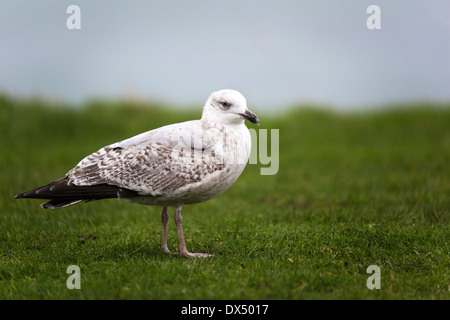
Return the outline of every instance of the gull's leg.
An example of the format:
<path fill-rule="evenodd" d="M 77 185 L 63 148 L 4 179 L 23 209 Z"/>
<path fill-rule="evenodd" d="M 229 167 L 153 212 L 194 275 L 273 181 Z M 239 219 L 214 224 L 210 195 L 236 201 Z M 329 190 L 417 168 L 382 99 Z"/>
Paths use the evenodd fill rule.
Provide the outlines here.
<path fill-rule="evenodd" d="M 170 252 L 167 245 L 167 227 L 169 219 L 169 216 L 167 210 L 167 206 L 164 206 L 162 210 L 161 216 L 162 222 L 162 250 L 164 253 L 168 253 Z"/>
<path fill-rule="evenodd" d="M 187 251 L 184 239 L 182 225 L 181 206 L 177 206 L 176 209 L 175 213 L 174 218 L 176 224 L 179 240 L 179 249 L 180 253 L 182 256 L 190 258 L 195 257 L 209 257 L 213 256 L 211 254 L 201 253 L 191 253 Z"/>

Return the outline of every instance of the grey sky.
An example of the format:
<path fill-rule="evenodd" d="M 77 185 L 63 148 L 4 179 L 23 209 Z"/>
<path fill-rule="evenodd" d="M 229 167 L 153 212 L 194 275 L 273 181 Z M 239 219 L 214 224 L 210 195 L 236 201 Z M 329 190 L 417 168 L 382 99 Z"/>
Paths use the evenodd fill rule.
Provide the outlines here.
<path fill-rule="evenodd" d="M 339 108 L 354 108 L 391 102 L 421 100 L 450 101 L 450 1 L 398 0 L 383 1 L 345 0 L 242 1 L 170 0 L 166 1 L 46 0 L 35 1 L 1 0 L 0 5 L 0 90 L 15 95 L 37 95 L 56 98 L 78 104 L 91 97 L 156 99 L 180 105 L 202 103 L 212 91 L 227 88 L 240 90 L 255 109 L 283 107 L 292 103 L 306 101 L 330 104 Z M 381 7 L 381 30 L 368 30 L 366 26 L 367 8 L 371 3 Z M 81 8 L 81 30 L 66 29 L 67 7 L 75 3 Z"/>

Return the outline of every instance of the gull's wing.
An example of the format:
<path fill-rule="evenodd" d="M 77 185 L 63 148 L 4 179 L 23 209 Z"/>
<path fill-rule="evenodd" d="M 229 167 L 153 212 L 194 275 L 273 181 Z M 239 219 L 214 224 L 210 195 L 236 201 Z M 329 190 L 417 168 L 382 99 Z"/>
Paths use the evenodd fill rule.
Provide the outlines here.
<path fill-rule="evenodd" d="M 105 147 L 83 159 L 80 163 L 67 174 L 70 182 L 78 186 L 86 186 L 102 184 L 109 184 L 135 191 L 142 195 L 150 195 L 154 196 L 170 194 L 174 191 L 188 184 L 197 182 L 224 168 L 222 157 L 222 145 L 219 141 L 220 133 L 220 128 L 206 127 L 201 121 L 197 120 L 170 125 L 153 130 Z"/>
<path fill-rule="evenodd" d="M 217 142 L 217 138 L 212 135 L 211 126 L 208 126 L 199 120 L 193 120 L 169 125 L 145 132 L 125 140 L 110 145 L 107 147 L 115 148 L 117 147 L 125 149 L 131 146 L 143 146 L 149 143 L 156 142 L 168 147 L 173 147 L 181 144 L 186 147 L 190 146 L 203 149 L 210 147 Z"/>

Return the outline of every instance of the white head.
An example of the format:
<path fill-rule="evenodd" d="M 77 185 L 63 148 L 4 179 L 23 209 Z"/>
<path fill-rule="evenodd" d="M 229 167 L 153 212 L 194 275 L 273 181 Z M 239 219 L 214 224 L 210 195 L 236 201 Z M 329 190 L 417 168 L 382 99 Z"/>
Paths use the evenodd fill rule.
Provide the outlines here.
<path fill-rule="evenodd" d="M 254 113 L 247 109 L 246 98 L 239 92 L 234 90 L 226 89 L 212 93 L 206 102 L 203 110 L 202 119 L 223 124 L 242 124 L 245 119 L 253 123 L 259 124 L 259 120 Z"/>

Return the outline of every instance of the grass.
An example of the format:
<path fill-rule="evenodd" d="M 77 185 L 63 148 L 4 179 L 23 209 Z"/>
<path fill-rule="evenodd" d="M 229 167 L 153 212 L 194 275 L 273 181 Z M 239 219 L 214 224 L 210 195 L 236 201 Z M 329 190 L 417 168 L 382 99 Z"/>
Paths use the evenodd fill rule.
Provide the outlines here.
<path fill-rule="evenodd" d="M 183 210 L 185 236 L 189 251 L 214 253 L 211 259 L 183 259 L 177 255 L 177 235 L 172 216 L 169 225 L 169 246 L 173 253 L 165 256 L 160 249 L 161 233 L 160 208 L 141 206 L 112 199 L 87 203 L 53 211 L 41 210 L 38 200 L 13 200 L 13 194 L 39 186 L 61 177 L 83 157 L 103 146 L 162 125 L 200 117 L 200 110 L 176 110 L 152 105 L 122 102 L 93 102 L 78 110 L 60 107 L 55 103 L 49 107 L 39 100 L 20 100 L 1 96 L 0 104 L 0 299 L 450 299 L 449 279 L 450 137 L 450 107 L 429 105 L 397 106 L 379 111 L 342 113 L 313 108 L 293 109 L 277 116 L 260 114 L 261 128 L 280 130 L 280 166 L 277 175 L 265 176 L 259 175 L 260 165 L 249 165 L 235 184 L 220 197 L 201 204 L 185 206 Z M 375 264 L 381 269 L 381 290 L 368 290 L 366 268 Z M 69 290 L 66 286 L 69 265 L 79 265 L 81 272 L 81 290 Z"/>

